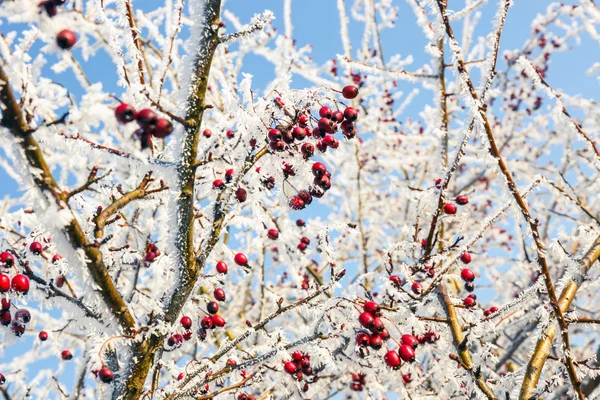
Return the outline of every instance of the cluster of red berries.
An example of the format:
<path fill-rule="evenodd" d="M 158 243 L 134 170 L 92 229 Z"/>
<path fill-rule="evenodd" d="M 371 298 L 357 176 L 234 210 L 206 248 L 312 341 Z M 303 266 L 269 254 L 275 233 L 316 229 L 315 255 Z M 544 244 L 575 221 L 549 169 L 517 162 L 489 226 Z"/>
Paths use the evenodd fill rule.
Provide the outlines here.
<path fill-rule="evenodd" d="M 242 393 L 237 396 L 237 400 L 256 400 L 256 397 L 253 395 L 249 395 L 245 393 Z"/>
<path fill-rule="evenodd" d="M 11 300 L 4 297 L 1 301 L 0 322 L 3 326 L 11 326 L 11 329 L 16 336 L 21 336 L 25 332 L 26 324 L 30 322 L 31 318 L 31 314 L 28 310 L 22 309 L 17 310 L 14 315 L 14 322 L 10 311 L 11 305 Z"/>
<path fill-rule="evenodd" d="M 306 237 L 302 237 L 297 247 L 300 250 L 304 252 L 310 243 L 310 240 Z"/>
<path fill-rule="evenodd" d="M 390 368 L 397 369 L 401 366 L 401 361 L 408 362 L 413 362 L 416 356 L 415 351 L 419 344 L 420 344 L 419 340 L 410 334 L 404 334 L 401 338 L 401 343 L 398 351 L 390 350 L 385 354 L 384 359 L 385 362 Z"/>
<path fill-rule="evenodd" d="M 391 337 L 388 331 L 385 327 L 382 319 L 380 318 L 381 314 L 381 310 L 379 305 L 372 301 L 366 301 L 363 306 L 363 311 L 358 318 L 359 324 L 370 331 L 370 332 L 360 330 L 357 334 L 355 339 L 358 346 L 363 347 L 369 346 L 376 350 L 380 349 L 383 345 L 384 341 L 386 341 Z"/>
<path fill-rule="evenodd" d="M 366 374 L 361 372 L 362 373 L 351 373 L 352 381 L 350 385 L 351 390 L 356 391 L 363 391 L 363 387 L 366 386 Z"/>
<path fill-rule="evenodd" d="M 452 215 L 456 214 L 457 210 L 457 206 L 453 203 L 446 203 L 443 208 L 445 214 Z M 461 205 L 461 206 L 464 205 L 468 204 L 468 197 L 463 195 L 458 195 L 455 200 L 456 204 Z"/>
<path fill-rule="evenodd" d="M 304 379 L 304 375 L 309 376 L 313 376 L 313 370 L 310 363 L 310 355 L 303 353 L 299 351 L 292 352 L 292 360 L 290 361 L 284 362 L 284 369 L 288 374 L 293 376 L 296 380 L 301 381 Z M 308 384 L 306 383 L 303 388 L 303 391 L 308 391 Z"/>
<path fill-rule="evenodd" d="M 160 251 L 155 244 L 151 243 L 152 244 L 149 244 L 146 250 L 146 254 L 144 260 L 148 263 L 152 263 L 157 257 L 161 255 Z"/>
<path fill-rule="evenodd" d="M 173 131 L 173 126 L 171 122 L 164 118 L 159 118 L 157 114 L 152 110 L 147 108 L 143 109 L 138 112 L 130 105 L 126 103 L 121 103 L 115 110 L 115 116 L 119 123 L 126 124 L 135 120 L 140 127 L 135 133 L 140 140 L 142 149 L 145 149 L 150 147 L 152 143 L 152 136 L 163 139 L 169 136 Z"/>
<path fill-rule="evenodd" d="M 487 317 L 497 312 L 499 307 L 493 306 L 492 307 L 484 311 L 484 316 Z"/>

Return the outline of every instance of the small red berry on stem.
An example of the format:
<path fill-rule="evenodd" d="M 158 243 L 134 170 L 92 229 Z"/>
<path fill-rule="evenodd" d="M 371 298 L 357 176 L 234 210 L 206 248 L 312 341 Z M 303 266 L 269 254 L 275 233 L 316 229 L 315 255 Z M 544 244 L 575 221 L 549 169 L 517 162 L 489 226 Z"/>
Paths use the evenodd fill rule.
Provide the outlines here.
<path fill-rule="evenodd" d="M 72 353 L 68 350 L 63 350 L 61 353 L 61 358 L 64 360 L 71 360 L 73 357 Z"/>
<path fill-rule="evenodd" d="M 68 29 L 64 29 L 57 34 L 56 38 L 56 42 L 58 46 L 62 49 L 67 50 L 71 49 L 75 44 L 77 40 L 76 34 L 72 31 Z"/>
<path fill-rule="evenodd" d="M 469 268 L 464 268 L 461 272 L 461 277 L 464 281 L 468 282 L 472 282 L 475 278 L 475 275 L 472 270 L 468 269 Z"/>
<path fill-rule="evenodd" d="M 277 240 L 279 236 L 279 232 L 275 229 L 269 229 L 267 233 L 268 238 L 272 240 Z"/>
<path fill-rule="evenodd" d="M 33 254 L 37 255 L 41 254 L 43 250 L 43 245 L 39 242 L 36 241 L 32 242 L 30 246 L 30 250 Z"/>
<path fill-rule="evenodd" d="M 227 264 L 221 261 L 216 264 L 216 269 L 218 273 L 223 274 L 227 274 L 228 270 L 228 268 Z"/>
<path fill-rule="evenodd" d="M 0 253 L 0 263 L 4 264 L 5 267 L 11 267 L 14 263 L 14 256 L 9 252 L 5 251 Z"/>
<path fill-rule="evenodd" d="M 246 201 L 247 198 L 247 194 L 246 190 L 242 188 L 238 188 L 235 193 L 235 196 L 238 201 L 238 202 L 242 203 Z"/>
<path fill-rule="evenodd" d="M 402 362 L 400 357 L 396 351 L 392 350 L 390 350 L 385 354 L 384 359 L 385 362 L 387 366 L 396 369 L 400 367 L 401 363 Z"/>
<path fill-rule="evenodd" d="M 359 92 L 357 87 L 348 85 L 350 86 L 345 86 L 342 90 L 342 94 L 344 98 L 348 99 L 352 99 L 356 98 Z"/>
<path fill-rule="evenodd" d="M 468 264 L 471 262 L 472 258 L 470 254 L 471 253 L 465 252 L 461 255 L 460 259 L 463 263 Z"/>
<path fill-rule="evenodd" d="M 408 362 L 413 362 L 415 359 L 415 352 L 412 346 L 406 344 L 402 344 L 404 345 L 401 345 L 398 351 L 399 356 L 401 357 L 403 361 Z"/>
<path fill-rule="evenodd" d="M 219 308 L 219 306 L 217 302 L 212 301 L 212 302 L 207 303 L 207 310 L 209 314 L 215 314 L 218 312 Z"/>
<path fill-rule="evenodd" d="M 234 261 L 240 266 L 245 266 L 248 264 L 248 260 L 246 256 L 242 253 L 237 253 L 234 257 Z"/>
<path fill-rule="evenodd" d="M 413 335 L 409 334 L 404 334 L 403 336 L 402 334 L 401 340 L 402 344 L 410 346 L 413 348 L 415 348 L 418 346 L 419 342 Z"/>
<path fill-rule="evenodd" d="M 416 294 L 420 294 L 423 292 L 423 288 L 420 282 L 413 282 L 413 284 L 411 286 L 411 290 Z"/>
<path fill-rule="evenodd" d="M 460 205 L 464 205 L 468 204 L 469 201 L 467 196 L 463 195 L 460 195 L 456 197 L 456 203 Z"/>
<path fill-rule="evenodd" d="M 191 318 L 187 316 L 183 316 L 180 321 L 181 324 L 184 329 L 190 329 L 192 326 L 192 320 Z"/>
<path fill-rule="evenodd" d="M 370 328 L 373 326 L 374 322 L 375 319 L 371 313 L 367 312 L 364 312 L 359 315 L 359 322 L 362 326 L 366 328 Z"/>
<path fill-rule="evenodd" d="M 28 277 L 22 274 L 16 274 L 12 279 L 11 285 L 12 289 L 18 292 L 25 294 L 29 291 L 30 287 L 30 282 Z"/>
<path fill-rule="evenodd" d="M 118 122 L 122 124 L 126 124 L 136 119 L 136 112 L 134 108 L 130 105 L 126 103 L 121 103 L 115 110 L 115 116 Z"/>
<path fill-rule="evenodd" d="M 453 215 L 456 214 L 457 209 L 455 205 L 452 203 L 446 203 L 444 206 L 444 213 L 449 215 Z"/>
<path fill-rule="evenodd" d="M 40 341 L 46 341 L 48 338 L 48 333 L 45 331 L 41 331 L 38 336 Z"/>
<path fill-rule="evenodd" d="M 4 293 L 5 292 L 9 291 L 11 286 L 11 281 L 9 276 L 4 274 L 0 274 L 0 292 Z"/>
<path fill-rule="evenodd" d="M 103 366 L 98 373 L 98 376 L 102 382 L 106 383 L 110 383 L 114 378 L 114 374 L 110 368 L 106 366 Z"/>
<path fill-rule="evenodd" d="M 225 291 L 221 288 L 216 288 L 218 289 L 215 289 L 213 294 L 216 300 L 221 302 L 226 300 L 226 295 Z"/>
<path fill-rule="evenodd" d="M 168 120 L 164 118 L 160 118 L 157 122 L 155 129 L 152 132 L 153 135 L 158 138 L 164 138 L 168 137 L 172 133 L 174 129 L 172 123 Z"/>

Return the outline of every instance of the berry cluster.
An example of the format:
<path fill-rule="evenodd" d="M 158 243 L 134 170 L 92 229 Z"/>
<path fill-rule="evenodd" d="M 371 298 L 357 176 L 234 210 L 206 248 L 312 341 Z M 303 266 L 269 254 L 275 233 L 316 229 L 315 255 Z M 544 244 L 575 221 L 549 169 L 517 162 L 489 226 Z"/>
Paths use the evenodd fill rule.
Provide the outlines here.
<path fill-rule="evenodd" d="M 350 385 L 351 390 L 356 391 L 363 391 L 364 386 L 366 386 L 366 374 L 361 372 L 362 373 L 351 373 L 352 381 Z"/>
<path fill-rule="evenodd" d="M 380 318 L 381 314 L 381 310 L 378 304 L 372 301 L 366 301 L 363 306 L 363 311 L 358 318 L 359 324 L 371 332 L 364 331 L 362 330 L 358 332 L 355 339 L 358 346 L 363 347 L 369 346 L 376 350 L 380 349 L 383 345 L 384 341 L 387 341 L 390 337 L 388 330 L 385 327 L 382 319 Z"/>
<path fill-rule="evenodd" d="M 14 315 L 14 321 L 10 310 L 11 308 L 11 299 L 6 297 L 1 299 L 0 323 L 4 326 L 11 326 L 11 329 L 16 336 L 20 336 L 25 332 L 26 324 L 30 322 L 31 318 L 29 311 L 22 309 L 17 310 Z M 30 283 L 29 279 L 26 275 L 19 273 L 15 274 L 11 279 L 8 274 L 0 273 L 0 293 L 6 293 L 10 291 L 26 295 L 30 288 Z M 8 270 L 15 265 L 15 259 L 13 253 L 6 251 L 0 252 L 0 265 Z M 42 251 L 42 245 L 38 242 L 34 242 L 30 245 L 30 249 L 34 254 L 39 255 Z"/>
<path fill-rule="evenodd" d="M 303 353 L 299 351 L 292 352 L 292 360 L 290 361 L 284 362 L 284 369 L 288 374 L 293 376 L 296 380 L 301 381 L 304 379 L 304 375 L 309 376 L 313 376 L 313 370 L 310 363 L 310 355 Z M 308 383 L 304 384 L 303 391 L 308 391 Z"/>
<path fill-rule="evenodd" d="M 390 350 L 385 354 L 384 359 L 385 362 L 390 368 L 397 369 L 401 366 L 402 361 L 407 362 L 414 362 L 416 357 L 415 350 L 421 342 L 411 334 L 404 334 L 401 338 L 401 342 L 398 351 Z"/>
<path fill-rule="evenodd" d="M 457 206 L 453 203 L 446 203 L 443 209 L 445 214 L 452 215 L 456 214 L 457 210 Z M 460 205 L 462 206 L 468 204 L 468 197 L 463 195 L 458 195 L 455 200 L 456 204 Z"/>
<path fill-rule="evenodd" d="M 155 244 L 151 243 L 152 244 L 149 244 L 146 250 L 146 254 L 144 259 L 148 266 L 148 264 L 153 262 L 157 257 L 161 255 L 161 253 L 157 246 Z"/>
<path fill-rule="evenodd" d="M 163 139 L 169 136 L 173 131 L 173 126 L 171 122 L 164 118 L 159 118 L 157 114 L 152 110 L 147 108 L 143 109 L 138 112 L 130 105 L 126 103 L 121 103 L 115 110 L 115 116 L 118 122 L 122 124 L 126 124 L 135 120 L 140 127 L 135 133 L 140 140 L 141 148 L 144 149 L 151 147 L 153 136 L 160 139 Z"/>

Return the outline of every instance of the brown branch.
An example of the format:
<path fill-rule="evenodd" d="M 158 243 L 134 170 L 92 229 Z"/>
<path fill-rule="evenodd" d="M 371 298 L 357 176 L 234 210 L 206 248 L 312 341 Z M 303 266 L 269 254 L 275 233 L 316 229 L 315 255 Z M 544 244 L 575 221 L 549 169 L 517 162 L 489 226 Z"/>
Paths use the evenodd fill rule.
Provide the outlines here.
<path fill-rule="evenodd" d="M 135 23 L 134 17 L 134 13 L 133 8 L 131 4 L 131 0 L 126 0 L 126 13 L 130 28 L 131 34 L 132 34 L 133 42 L 138 52 L 140 52 L 139 37 L 139 33 Z M 140 82 L 143 86 L 145 84 L 145 80 L 143 70 L 143 62 L 139 55 L 136 55 L 138 59 L 138 67 Z"/>
<path fill-rule="evenodd" d="M 217 390 L 209 394 L 202 396 L 196 397 L 196 399 L 201 400 L 206 400 L 211 399 L 221 394 L 240 388 L 246 385 L 250 380 L 254 378 L 255 374 L 251 374 L 239 382 L 235 384 L 230 385 Z"/>
<path fill-rule="evenodd" d="M 149 171 L 145 176 L 137 188 L 123 195 L 123 196 L 116 200 L 94 218 L 94 221 L 96 225 L 95 232 L 94 232 L 96 239 L 102 238 L 104 234 L 104 227 L 115 220 L 108 221 L 108 219 L 121 209 L 133 201 L 140 199 L 152 194 L 168 189 L 168 188 L 161 179 L 160 183 L 160 187 L 153 189 L 148 189 L 149 184 L 155 180 L 152 177 L 152 171 Z"/>
<path fill-rule="evenodd" d="M 54 202 L 59 209 L 69 208 L 64 192 L 58 186 L 43 155 L 39 144 L 31 134 L 27 134 L 29 128 L 9 83 L 9 79 L 1 65 L 0 68 L 0 100 L 3 105 L 1 124 L 8 128 L 20 146 L 28 163 L 34 172 L 31 176 L 36 186 L 47 195 L 50 202 Z M 127 331 L 135 326 L 135 321 L 128 308 L 114 284 L 103 261 L 102 255 L 98 248 L 92 247 L 85 233 L 73 214 L 71 221 L 64 229 L 65 234 L 72 246 L 76 249 L 82 249 L 86 256 L 86 265 L 94 282 L 102 291 L 102 297 L 113 315 L 117 318 L 120 326 Z"/>
<path fill-rule="evenodd" d="M 66 193 L 66 199 L 68 200 L 75 195 L 80 193 L 88 189 L 92 184 L 96 183 L 110 174 L 112 170 L 110 170 L 105 174 L 97 177 L 98 167 L 94 166 L 91 171 L 85 183 L 79 187 L 73 190 Z"/>

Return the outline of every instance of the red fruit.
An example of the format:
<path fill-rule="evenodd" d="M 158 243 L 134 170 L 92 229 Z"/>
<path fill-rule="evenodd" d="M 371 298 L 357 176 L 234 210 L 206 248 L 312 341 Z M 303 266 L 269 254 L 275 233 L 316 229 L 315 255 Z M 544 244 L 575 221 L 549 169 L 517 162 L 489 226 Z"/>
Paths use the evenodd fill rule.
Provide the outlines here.
<path fill-rule="evenodd" d="M 342 90 L 342 94 L 344 98 L 348 99 L 352 99 L 356 98 L 359 92 L 357 87 L 348 85 L 350 86 L 345 86 Z"/>
<path fill-rule="evenodd" d="M 389 330 L 388 332 L 387 328 L 383 328 L 379 333 L 379 336 L 385 341 L 389 339 L 390 337 Z"/>
<path fill-rule="evenodd" d="M 36 242 L 32 242 L 29 249 L 33 254 L 38 255 L 42 253 L 43 249 L 43 245 L 39 242 L 35 241 Z"/>
<path fill-rule="evenodd" d="M 310 240 L 306 237 L 302 237 L 301 239 L 301 243 L 303 243 L 307 245 L 311 244 L 310 243 Z"/>
<path fill-rule="evenodd" d="M 489 310 L 485 310 L 484 312 L 484 316 L 487 317 L 493 313 Z"/>
<path fill-rule="evenodd" d="M 235 136 L 235 131 L 231 130 L 227 130 L 226 133 L 227 138 L 230 139 L 234 138 Z"/>
<path fill-rule="evenodd" d="M 278 239 L 279 235 L 279 232 L 275 229 L 269 229 L 267 235 L 269 239 L 274 240 Z"/>
<path fill-rule="evenodd" d="M 219 179 L 215 179 L 217 180 L 214 180 L 212 186 L 213 190 L 221 190 L 225 188 L 225 182 Z"/>
<path fill-rule="evenodd" d="M 114 374 L 110 368 L 106 366 L 103 366 L 98 373 L 98 375 L 101 381 L 105 383 L 110 383 L 114 378 Z"/>
<path fill-rule="evenodd" d="M 295 374 L 298 369 L 297 364 L 291 361 L 289 361 L 284 363 L 284 369 L 289 375 Z"/>
<path fill-rule="evenodd" d="M 304 201 L 305 205 L 310 205 L 312 202 L 312 196 L 308 191 L 304 190 L 303 190 L 298 193 L 298 197 Z"/>
<path fill-rule="evenodd" d="M 49 17 L 53 17 L 56 16 L 57 12 L 57 7 L 52 0 L 47 0 L 49 1 L 44 1 L 39 4 L 39 7 L 43 7 Z"/>
<path fill-rule="evenodd" d="M 334 111 L 331 118 L 334 122 L 338 123 L 342 122 L 343 118 L 343 113 L 340 111 Z"/>
<path fill-rule="evenodd" d="M 13 265 L 14 263 L 14 256 L 9 252 L 5 251 L 0 253 L 0 263 L 4 264 L 5 267 L 9 267 Z"/>
<path fill-rule="evenodd" d="M 29 278 L 26 276 L 22 274 L 16 274 L 12 279 L 11 285 L 12 289 L 18 292 L 26 294 L 29 290 L 30 286 Z"/>
<path fill-rule="evenodd" d="M 56 263 L 62 259 L 62 256 L 58 255 L 60 254 L 55 254 L 52 258 L 52 263 Z"/>
<path fill-rule="evenodd" d="M 212 322 L 215 327 L 221 327 L 225 326 L 226 322 L 221 316 L 217 315 L 213 315 L 211 318 Z"/>
<path fill-rule="evenodd" d="M 206 317 L 201 320 L 201 325 L 203 329 L 212 329 L 214 324 L 211 317 Z"/>
<path fill-rule="evenodd" d="M 403 336 L 402 334 L 401 340 L 402 344 L 410 346 L 413 348 L 415 348 L 418 346 L 419 342 L 413 335 L 409 334 L 404 334 Z"/>
<path fill-rule="evenodd" d="M 344 117 L 347 121 L 352 122 L 356 121 L 358 117 L 358 112 L 355 108 L 351 107 L 347 107 L 344 111 Z"/>
<path fill-rule="evenodd" d="M 192 320 L 191 318 L 187 316 L 183 316 L 180 321 L 181 324 L 184 329 L 188 329 L 189 330 L 192 326 Z"/>
<path fill-rule="evenodd" d="M 475 290 L 475 286 L 473 282 L 466 282 L 464 286 L 466 291 L 471 292 L 473 292 Z"/>
<path fill-rule="evenodd" d="M 41 331 L 38 336 L 41 342 L 42 341 L 46 341 L 48 338 L 48 333 L 45 331 Z"/>
<path fill-rule="evenodd" d="M 188 341 L 189 340 L 193 337 L 193 332 L 190 330 L 186 330 L 183 335 L 184 340 Z"/>
<path fill-rule="evenodd" d="M 363 391 L 363 386 L 359 383 L 351 383 L 351 390 L 356 391 Z"/>
<path fill-rule="evenodd" d="M 226 169 L 225 176 L 226 180 L 229 184 L 233 178 L 234 173 L 235 173 L 234 169 L 228 169 L 227 171 Z"/>
<path fill-rule="evenodd" d="M 471 262 L 472 258 L 470 254 L 471 253 L 466 252 L 461 255 L 460 259 L 463 263 L 468 264 Z"/>
<path fill-rule="evenodd" d="M 210 138 L 212 135 L 212 131 L 209 129 L 204 129 L 202 135 L 206 138 Z"/>
<path fill-rule="evenodd" d="M 440 189 L 442 186 L 442 180 L 441 178 L 437 178 L 435 182 L 435 184 L 436 188 Z"/>
<path fill-rule="evenodd" d="M 0 274 L 0 292 L 6 292 L 10 289 L 11 283 L 9 276 L 8 276 L 4 274 Z"/>
<path fill-rule="evenodd" d="M 309 119 L 309 117 L 305 114 L 301 114 L 298 119 L 298 123 L 302 125 L 306 125 L 308 123 Z"/>
<path fill-rule="evenodd" d="M 315 177 L 313 181 L 314 184 L 318 186 L 325 191 L 329 190 L 331 186 L 331 181 L 329 177 L 327 176 L 323 176 L 321 177 Z"/>
<path fill-rule="evenodd" d="M 9 310 L 10 310 L 11 304 L 11 300 L 7 298 L 2 298 L 1 303 L 1 307 L 2 311 Z"/>
<path fill-rule="evenodd" d="M 268 136 L 269 140 L 273 142 L 277 142 L 282 140 L 282 134 L 280 130 L 278 129 L 273 128 L 268 131 Z"/>
<path fill-rule="evenodd" d="M 373 322 L 370 329 L 371 329 L 372 332 L 377 333 L 381 332 L 384 328 L 384 324 L 382 320 L 380 318 L 376 317 L 373 320 Z"/>
<path fill-rule="evenodd" d="M 284 143 L 290 144 L 294 142 L 294 137 L 291 129 L 287 129 L 282 132 L 282 139 Z"/>
<path fill-rule="evenodd" d="M 77 40 L 76 34 L 72 31 L 68 29 L 64 29 L 57 34 L 56 38 L 56 42 L 58 46 L 62 49 L 67 50 L 71 49 L 75 44 Z"/>
<path fill-rule="evenodd" d="M 444 206 L 444 213 L 447 214 L 452 215 L 456 214 L 457 209 L 455 205 L 451 203 L 446 203 Z"/>
<path fill-rule="evenodd" d="M 73 357 L 72 353 L 68 350 L 63 350 L 61 353 L 61 358 L 64 360 L 71 360 Z"/>
<path fill-rule="evenodd" d="M 15 314 L 15 321 L 22 324 L 26 324 L 30 322 L 31 320 L 31 315 L 29 311 L 25 309 L 19 309 Z"/>
<path fill-rule="evenodd" d="M 371 342 L 371 338 L 369 334 L 365 332 L 359 332 L 356 336 L 356 342 L 359 346 L 364 347 L 369 346 Z"/>
<path fill-rule="evenodd" d="M 184 378 L 185 374 L 184 373 L 180 373 L 177 378 L 178 381 L 180 381 Z"/>
<path fill-rule="evenodd" d="M 318 128 L 322 130 L 327 131 L 331 130 L 334 126 L 335 123 L 331 120 L 327 118 L 320 118 L 318 122 Z"/>
<path fill-rule="evenodd" d="M 296 225 L 299 227 L 305 227 L 306 225 L 305 221 L 301 219 L 297 219 L 299 220 L 296 220 Z"/>
<path fill-rule="evenodd" d="M 289 205 L 292 209 L 296 210 L 300 210 L 305 208 L 306 206 L 305 202 L 298 196 L 294 196 L 290 198 Z"/>
<path fill-rule="evenodd" d="M 385 354 L 384 359 L 385 362 L 387 366 L 396 369 L 400 367 L 402 361 L 400 357 L 396 351 L 392 350 L 390 350 Z"/>
<path fill-rule="evenodd" d="M 339 141 L 334 137 L 330 135 L 326 135 L 323 140 L 323 144 L 324 143 L 329 147 L 333 149 L 337 149 L 339 146 Z"/>
<path fill-rule="evenodd" d="M 415 359 L 415 353 L 414 348 L 408 345 L 404 344 L 402 345 L 401 345 L 398 352 L 403 361 L 408 362 L 413 362 Z"/>
<path fill-rule="evenodd" d="M 218 289 L 215 289 L 213 294 L 216 300 L 221 302 L 226 300 L 226 294 L 224 290 L 220 288 L 216 288 Z"/>
<path fill-rule="evenodd" d="M 10 311 L 6 310 L 5 310 L 1 312 L 0 313 L 0 324 L 4 326 L 7 326 L 11 324 L 12 318 Z"/>
<path fill-rule="evenodd" d="M 378 304 L 374 302 L 370 301 L 368 301 L 364 303 L 363 308 L 365 312 L 368 312 L 375 316 L 379 314 L 380 312 L 380 308 Z"/>
<path fill-rule="evenodd" d="M 498 311 L 498 307 L 494 306 L 493 305 L 490 309 L 491 313 L 496 313 Z"/>
<path fill-rule="evenodd" d="M 299 141 L 304 140 L 307 134 L 305 129 L 301 127 L 294 127 L 293 131 L 292 132 L 294 139 L 299 140 Z"/>
<path fill-rule="evenodd" d="M 285 147 L 285 143 L 282 141 L 272 141 L 269 143 L 269 147 L 270 147 L 272 151 L 279 152 L 280 152 L 284 151 Z"/>
<path fill-rule="evenodd" d="M 476 304 L 476 299 L 473 297 L 466 297 L 463 301 L 464 306 L 468 308 L 474 307 Z"/>
<path fill-rule="evenodd" d="M 467 196 L 461 195 L 460 195 L 456 197 L 456 203 L 460 205 L 464 205 L 468 204 L 469 201 Z"/>
<path fill-rule="evenodd" d="M 364 312 L 359 315 L 359 322 L 362 326 L 366 328 L 370 328 L 373 326 L 374 320 L 375 319 L 372 314 L 371 314 L 367 312 Z"/>
<path fill-rule="evenodd" d="M 475 278 L 475 274 L 470 269 L 466 268 L 464 268 L 461 272 L 461 277 L 464 281 L 468 282 L 472 282 Z"/>
<path fill-rule="evenodd" d="M 153 135 L 158 138 L 165 138 L 169 136 L 173 131 L 173 127 L 172 123 L 168 120 L 164 118 L 160 118 L 157 122 L 155 129 L 152 132 Z"/>
<path fill-rule="evenodd" d="M 219 308 L 218 303 L 217 303 L 213 301 L 208 303 L 207 304 L 207 310 L 209 314 L 215 314 L 218 312 Z"/>
<path fill-rule="evenodd" d="M 411 286 L 411 290 L 416 294 L 420 294 L 423 292 L 423 288 L 421 284 L 422 283 L 417 282 L 413 282 L 413 283 Z"/>
<path fill-rule="evenodd" d="M 25 331 L 25 327 L 23 324 L 15 322 L 13 322 L 11 326 L 11 330 L 15 335 L 15 336 L 19 337 L 23 335 Z"/>
<path fill-rule="evenodd" d="M 377 334 L 372 334 L 370 337 L 370 345 L 373 349 L 377 350 L 381 348 L 383 345 L 383 339 Z"/>
<path fill-rule="evenodd" d="M 235 193 L 235 196 L 238 201 L 242 203 L 243 202 L 245 202 L 247 198 L 247 194 L 246 190 L 242 188 L 238 188 Z"/>
<path fill-rule="evenodd" d="M 325 165 L 323 163 L 319 162 L 315 162 L 312 167 L 312 171 L 313 175 L 317 177 L 321 177 L 325 175 L 327 173 L 327 169 Z"/>
<path fill-rule="evenodd" d="M 223 274 L 227 274 L 228 270 L 228 268 L 227 264 L 221 261 L 216 264 L 216 269 L 218 273 Z"/>
<path fill-rule="evenodd" d="M 409 373 L 407 374 L 403 374 L 402 379 L 403 379 L 403 383 L 406 384 L 410 383 L 412 381 L 411 376 L 411 374 Z"/>
<path fill-rule="evenodd" d="M 314 154 L 315 148 L 313 144 L 309 143 L 304 143 L 301 148 L 301 151 L 305 159 L 307 159 L 313 156 Z"/>
<path fill-rule="evenodd" d="M 402 284 L 402 280 L 399 276 L 395 275 L 391 275 L 389 278 L 389 279 L 392 283 L 394 286 L 401 287 L 403 283 Z"/>
<path fill-rule="evenodd" d="M 126 124 L 136 119 L 136 112 L 134 108 L 130 105 L 126 103 L 121 103 L 115 110 L 115 116 L 118 122 L 122 124 Z"/>
<path fill-rule="evenodd" d="M 153 110 L 149 109 L 143 109 L 137 113 L 136 120 L 138 124 L 145 132 L 149 133 L 153 131 L 156 127 L 158 122 L 158 116 Z"/>
<path fill-rule="evenodd" d="M 319 115 L 321 118 L 325 118 L 329 119 L 332 117 L 333 113 L 333 111 L 327 106 L 322 106 L 319 111 Z"/>
<path fill-rule="evenodd" d="M 242 253 L 237 253 L 234 258 L 234 261 L 240 266 L 245 266 L 248 264 L 248 260 L 246 256 Z"/>

